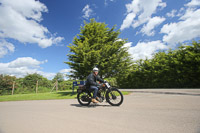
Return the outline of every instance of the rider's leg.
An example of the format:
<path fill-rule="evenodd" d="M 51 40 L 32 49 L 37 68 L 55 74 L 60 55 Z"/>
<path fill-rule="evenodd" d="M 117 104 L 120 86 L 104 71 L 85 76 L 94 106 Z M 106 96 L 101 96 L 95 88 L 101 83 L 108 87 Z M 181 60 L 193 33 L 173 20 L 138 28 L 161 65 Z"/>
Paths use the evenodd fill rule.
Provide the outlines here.
<path fill-rule="evenodd" d="M 98 87 L 94 86 L 90 86 L 90 89 L 94 90 L 93 97 L 92 98 L 92 102 L 93 102 L 97 103 L 98 101 L 96 99 L 97 94 L 98 90 Z"/>

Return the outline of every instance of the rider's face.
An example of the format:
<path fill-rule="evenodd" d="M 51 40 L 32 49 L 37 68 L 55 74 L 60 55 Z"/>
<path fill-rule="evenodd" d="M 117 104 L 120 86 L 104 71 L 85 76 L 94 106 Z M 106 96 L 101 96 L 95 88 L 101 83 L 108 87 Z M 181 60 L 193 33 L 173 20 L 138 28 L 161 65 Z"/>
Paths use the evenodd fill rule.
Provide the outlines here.
<path fill-rule="evenodd" d="M 98 75 L 98 71 L 94 71 L 94 74 L 97 75 Z"/>

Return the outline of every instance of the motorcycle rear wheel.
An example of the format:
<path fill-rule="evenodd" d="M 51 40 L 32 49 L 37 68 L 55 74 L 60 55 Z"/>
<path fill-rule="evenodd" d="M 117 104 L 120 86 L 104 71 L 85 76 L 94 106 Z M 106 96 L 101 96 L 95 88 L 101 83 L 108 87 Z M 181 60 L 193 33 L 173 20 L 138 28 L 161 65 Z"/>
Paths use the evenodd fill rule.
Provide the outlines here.
<path fill-rule="evenodd" d="M 119 106 L 123 103 L 124 97 L 123 99 L 123 94 L 117 89 L 116 88 L 112 88 L 111 90 L 106 93 L 106 100 L 110 105 L 115 106 Z"/>
<path fill-rule="evenodd" d="M 79 103 L 83 106 L 88 106 L 91 102 L 91 94 L 90 93 L 82 92 L 77 94 L 77 99 Z"/>

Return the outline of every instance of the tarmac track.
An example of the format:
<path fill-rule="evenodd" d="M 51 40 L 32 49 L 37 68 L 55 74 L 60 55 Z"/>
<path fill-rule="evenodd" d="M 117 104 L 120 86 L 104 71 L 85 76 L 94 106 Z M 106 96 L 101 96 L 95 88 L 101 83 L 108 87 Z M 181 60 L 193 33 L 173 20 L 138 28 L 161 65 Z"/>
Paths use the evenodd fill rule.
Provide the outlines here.
<path fill-rule="evenodd" d="M 135 90 L 127 90 L 132 92 L 130 95 L 124 96 L 124 103 L 119 107 L 114 107 L 105 102 L 97 105 L 92 104 L 87 107 L 80 106 L 76 99 L 64 100 L 51 100 L 29 101 L 5 102 L 0 102 L 0 133 L 200 133 L 200 89 L 154 89 L 141 89 Z"/>

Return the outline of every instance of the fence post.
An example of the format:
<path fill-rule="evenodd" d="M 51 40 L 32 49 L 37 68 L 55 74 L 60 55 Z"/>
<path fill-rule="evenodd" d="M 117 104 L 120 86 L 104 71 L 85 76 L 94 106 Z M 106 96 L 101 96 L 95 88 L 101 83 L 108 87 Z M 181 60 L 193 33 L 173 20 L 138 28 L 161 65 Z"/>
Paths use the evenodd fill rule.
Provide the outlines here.
<path fill-rule="evenodd" d="M 58 81 L 56 79 L 56 82 L 55 82 L 53 87 L 51 91 L 52 92 L 56 86 L 56 93 L 58 90 Z"/>
<path fill-rule="evenodd" d="M 58 80 L 56 80 L 56 93 L 58 90 Z"/>
<path fill-rule="evenodd" d="M 54 85 L 51 91 L 52 92 L 54 90 L 56 83 L 54 83 Z"/>
<path fill-rule="evenodd" d="M 14 94 L 15 81 L 13 81 L 12 94 L 13 96 Z"/>
<path fill-rule="evenodd" d="M 38 81 L 37 79 L 36 86 L 36 94 L 38 91 Z"/>

